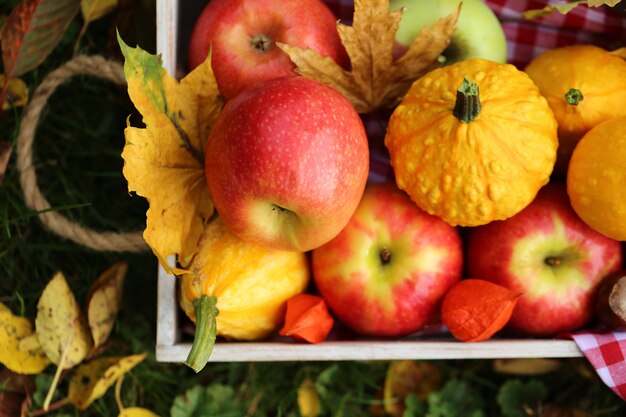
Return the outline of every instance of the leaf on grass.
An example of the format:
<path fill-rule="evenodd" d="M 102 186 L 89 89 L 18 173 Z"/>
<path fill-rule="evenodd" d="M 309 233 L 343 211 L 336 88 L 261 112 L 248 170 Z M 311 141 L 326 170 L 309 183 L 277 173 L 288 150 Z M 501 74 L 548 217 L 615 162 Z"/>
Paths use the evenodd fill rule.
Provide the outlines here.
<path fill-rule="evenodd" d="M 87 23 L 94 21 L 104 16 L 113 10 L 114 10 L 118 3 L 118 0 L 81 0 L 80 5 L 83 18 Z"/>
<path fill-rule="evenodd" d="M 454 30 L 460 9 L 440 20 L 432 26 L 423 29 L 403 56 L 394 62 L 392 52 L 395 42 L 395 36 L 403 13 L 402 9 L 390 12 L 389 0 L 355 0 L 352 26 L 337 23 L 337 29 L 342 42 L 350 58 L 351 70 L 345 70 L 330 57 L 324 57 L 311 49 L 303 49 L 283 44 L 278 44 L 296 65 L 299 73 L 327 84 L 342 93 L 349 100 L 359 113 L 367 113 L 381 107 L 392 107 L 401 99 L 414 81 L 438 65 L 437 59 L 449 43 Z"/>
<path fill-rule="evenodd" d="M 467 381 L 456 379 L 449 379 L 441 390 L 432 393 L 428 398 L 428 416 L 437 417 L 486 417 L 485 410 L 485 401 L 480 391 Z"/>
<path fill-rule="evenodd" d="M 110 386 L 112 386 L 119 378 L 145 359 L 148 353 L 143 353 L 124 357 L 112 357 L 98 358 L 90 361 L 79 366 L 74 373 L 69 383 L 68 401 L 81 411 L 85 410 L 91 403 L 104 395 Z"/>
<path fill-rule="evenodd" d="M 477 342 L 489 339 L 506 325 L 521 294 L 513 292 L 506 288 L 488 281 L 477 279 L 464 279 L 455 284 L 446 294 L 443 300 L 441 310 L 441 319 L 455 338 L 465 342 Z"/>
<path fill-rule="evenodd" d="M 124 408 L 124 410 L 120 412 L 119 416 L 117 417 L 159 417 L 158 415 L 151 411 L 150 410 L 138 407 L 131 407 L 129 408 Z"/>
<path fill-rule="evenodd" d="M 10 370 L 17 373 L 24 374 L 37 374 L 42 372 L 50 363 L 50 361 L 38 344 L 20 345 L 25 340 L 30 339 L 34 334 L 31 323 L 27 318 L 13 315 L 7 307 L 0 303 L 0 362 Z"/>
<path fill-rule="evenodd" d="M 2 103 L 2 109 L 7 110 L 16 107 L 24 106 L 28 102 L 29 92 L 27 85 L 22 79 L 16 78 L 10 78 L 7 82 L 5 97 Z M 6 79 L 4 75 L 0 74 L 0 85 L 4 85 Z"/>
<path fill-rule="evenodd" d="M 562 362 L 556 359 L 540 358 L 521 358 L 517 359 L 496 359 L 493 363 L 494 370 L 498 373 L 516 375 L 541 375 L 556 371 L 561 368 Z"/>
<path fill-rule="evenodd" d="M 297 402 L 299 411 L 301 417 L 317 417 L 320 413 L 320 395 L 314 383 L 310 378 L 306 378 L 297 389 Z"/>
<path fill-rule="evenodd" d="M 16 77 L 36 67 L 41 64 L 62 38 L 67 28 L 78 11 L 80 0 L 22 0 L 13 10 L 5 22 L 0 33 L 0 38 L 5 75 L 11 78 Z"/>
<path fill-rule="evenodd" d="M 0 184 L 1 184 L 7 169 L 13 149 L 13 146 L 8 142 L 4 141 L 0 141 Z"/>
<path fill-rule="evenodd" d="M 418 362 L 411 360 L 391 361 L 385 379 L 383 396 L 384 400 L 384 409 L 387 414 L 396 417 L 402 417 L 406 409 L 405 400 L 409 394 L 413 394 L 418 400 L 425 400 L 430 393 L 439 389 L 442 382 L 442 376 L 438 367 L 430 363 L 424 362 Z"/>
<path fill-rule="evenodd" d="M 129 190 L 147 198 L 150 205 L 144 238 L 165 268 L 170 272 L 176 269 L 167 264 L 166 258 L 171 255 L 178 255 L 178 260 L 185 268 L 198 249 L 198 242 L 203 233 L 205 224 L 213 213 L 214 209 L 204 174 L 204 150 L 210 129 L 218 114 L 222 104 L 210 63 L 210 57 L 179 82 L 168 75 L 162 65 L 160 56 L 152 55 L 138 48 L 130 48 L 118 37 L 119 43 L 125 58 L 124 68 L 130 97 L 143 117 L 146 128 L 142 129 L 128 126 L 125 130 L 126 142 L 122 155 L 124 162 L 123 173 L 129 184 Z"/>
<path fill-rule="evenodd" d="M 528 10 L 523 13 L 523 17 L 529 20 L 547 16 L 551 14 L 555 11 L 557 11 L 562 14 L 566 14 L 568 13 L 581 4 L 585 4 L 590 7 L 599 7 L 605 5 L 613 7 L 622 0 L 589 0 L 587 1 L 577 1 L 547 6 L 541 9 L 534 9 Z"/>
<path fill-rule="evenodd" d="M 301 293 L 287 300 L 287 304 L 285 318 L 285 323 L 279 334 L 285 336 L 290 336 L 296 339 L 312 343 L 319 343 L 325 340 L 328 334 L 333 327 L 334 321 L 328 310 L 325 301 L 321 297 L 309 294 Z"/>
<path fill-rule="evenodd" d="M 207 417 L 221 415 L 227 415 L 230 417 L 245 417 L 246 413 L 242 402 L 236 398 L 235 392 L 232 387 L 218 383 L 213 383 L 207 387 L 197 385 L 188 390 L 183 394 L 176 397 L 171 408 L 171 417 Z"/>
<path fill-rule="evenodd" d="M 120 262 L 115 264 L 102 273 L 92 285 L 89 292 L 87 303 L 87 312 L 88 322 L 95 347 L 104 343 L 107 339 L 113 327 L 121 304 L 124 281 L 128 267 L 127 262 Z"/>
<path fill-rule="evenodd" d="M 547 388 L 544 383 L 538 380 L 530 380 L 525 382 L 515 379 L 506 381 L 500 388 L 496 400 L 500 408 L 502 417 L 523 417 L 529 415 L 539 415 L 541 402 L 546 399 L 548 392 Z"/>
<path fill-rule="evenodd" d="M 57 273 L 48 284 L 39 299 L 35 324 L 39 341 L 45 353 L 52 362 L 64 369 L 68 369 L 78 364 L 84 359 L 92 346 L 92 340 L 87 327 L 84 322 L 81 312 L 75 298 L 62 273 Z M 61 361 L 66 349 L 65 358 Z"/>

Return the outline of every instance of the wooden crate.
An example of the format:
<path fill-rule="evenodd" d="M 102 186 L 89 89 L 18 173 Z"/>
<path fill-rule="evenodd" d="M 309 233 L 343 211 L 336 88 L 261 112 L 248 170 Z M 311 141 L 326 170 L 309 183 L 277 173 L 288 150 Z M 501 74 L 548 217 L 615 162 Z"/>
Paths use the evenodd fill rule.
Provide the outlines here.
<path fill-rule="evenodd" d="M 495 339 L 478 343 L 461 343 L 448 338 L 406 338 L 399 340 L 367 339 L 344 341 L 329 341 L 314 345 L 292 342 L 285 339 L 256 342 L 217 342 L 209 361 L 218 362 L 261 361 L 359 360 L 426 359 L 460 359 L 558 357 L 579 357 L 583 355 L 572 340 L 525 339 Z M 159 267 L 158 284 L 158 304 L 156 357 L 159 362 L 184 362 L 191 348 L 191 343 L 183 343 L 179 317 L 182 312 L 178 305 L 176 297 L 176 279 Z M 179 30 L 179 16 L 185 21 L 184 29 L 190 31 L 192 23 L 182 7 L 189 8 L 190 13 L 196 11 L 207 0 L 157 0 L 157 50 L 161 54 L 165 68 L 170 74 L 175 75 L 179 66 L 178 44 L 184 44 L 189 34 Z"/>

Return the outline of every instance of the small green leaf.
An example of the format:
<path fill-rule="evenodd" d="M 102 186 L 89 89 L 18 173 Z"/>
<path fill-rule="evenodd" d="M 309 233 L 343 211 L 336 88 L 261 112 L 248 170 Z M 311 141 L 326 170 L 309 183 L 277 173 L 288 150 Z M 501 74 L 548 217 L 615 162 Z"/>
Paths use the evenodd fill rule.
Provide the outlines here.
<path fill-rule="evenodd" d="M 171 417 L 245 417 L 246 413 L 242 402 L 237 399 L 233 387 L 215 383 L 205 387 L 196 385 L 183 394 L 176 397 L 171 408 Z"/>
<path fill-rule="evenodd" d="M 518 379 L 513 379 L 505 382 L 502 386 L 497 396 L 497 402 L 499 406 L 503 417 L 527 417 L 529 409 L 534 410 L 538 415 L 539 406 L 547 395 L 547 389 L 544 383 L 538 380 L 531 380 L 524 382 Z"/>
<path fill-rule="evenodd" d="M 428 417 L 485 417 L 484 406 L 484 401 L 479 391 L 471 386 L 467 381 L 457 380 L 454 379 L 447 382 L 441 390 L 433 393 L 429 396 L 428 401 L 429 410 Z"/>

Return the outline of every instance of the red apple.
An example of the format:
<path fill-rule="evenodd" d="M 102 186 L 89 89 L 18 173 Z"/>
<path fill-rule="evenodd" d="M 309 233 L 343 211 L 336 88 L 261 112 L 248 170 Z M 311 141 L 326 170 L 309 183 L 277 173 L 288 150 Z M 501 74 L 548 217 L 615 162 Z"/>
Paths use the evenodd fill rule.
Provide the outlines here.
<path fill-rule="evenodd" d="M 206 174 L 210 191 L 218 213 L 231 231 L 243 239 L 273 248 L 300 251 L 306 251 L 322 245 L 337 235 L 347 223 L 360 201 L 368 175 L 369 157 L 367 138 L 362 122 L 351 104 L 337 91 L 321 83 L 299 76 L 268 80 L 255 88 L 247 89 L 224 106 L 209 136 L 206 152 Z"/>
<path fill-rule="evenodd" d="M 293 70 L 295 66 L 284 52 L 276 46 L 276 42 L 312 49 L 325 56 L 329 56 L 345 67 L 348 59 L 337 32 L 336 27 L 337 20 L 325 4 L 319 0 L 211 0 L 197 19 L 191 36 L 189 48 L 189 65 L 193 69 L 205 60 L 210 50 L 212 51 L 212 65 L 220 92 L 228 99 L 234 97 L 243 89 L 265 80 L 294 74 Z"/>
<path fill-rule="evenodd" d="M 356 332 L 367 335 L 386 337 L 407 335 L 418 330 L 436 318 L 441 300 L 450 287 L 460 279 L 462 267 L 462 245 L 458 231 L 438 218 L 422 211 L 402 192 L 390 184 L 368 185 L 360 204 L 347 226 L 332 241 L 313 251 L 312 256 L 313 275 L 318 291 L 338 318 Z"/>
<path fill-rule="evenodd" d="M 622 255 L 620 243 L 604 236 L 590 228 L 579 218 L 571 207 L 564 185 L 553 183 L 543 188 L 532 203 L 516 215 L 506 220 L 493 222 L 470 230 L 467 243 L 467 264 L 469 276 L 485 279 L 522 293 L 509 323 L 509 328 L 526 335 L 551 336 L 581 328 L 592 318 L 594 310 L 594 298 L 602 279 L 622 266 Z"/>

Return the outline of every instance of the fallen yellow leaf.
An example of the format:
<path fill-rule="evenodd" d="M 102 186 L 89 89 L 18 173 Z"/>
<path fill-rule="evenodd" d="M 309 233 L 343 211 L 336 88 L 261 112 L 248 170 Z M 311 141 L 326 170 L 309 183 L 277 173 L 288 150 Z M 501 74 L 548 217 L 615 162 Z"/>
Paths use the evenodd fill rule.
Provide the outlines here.
<path fill-rule="evenodd" d="M 88 321 L 94 343 L 94 346 L 99 346 L 106 341 L 112 329 L 120 307 L 122 296 L 124 281 L 128 267 L 127 262 L 120 262 L 115 264 L 102 273 L 92 285 L 90 289 L 87 304 L 87 313 Z"/>
<path fill-rule="evenodd" d="M 7 110 L 15 107 L 19 107 L 23 106 L 28 102 L 29 92 L 28 88 L 25 82 L 18 78 L 12 78 L 8 80 L 7 92 L 5 100 L 2 104 L 2 109 Z M 5 81 L 5 76 L 0 73 L 0 86 L 4 85 Z"/>
<path fill-rule="evenodd" d="M 442 378 L 441 373 L 438 367 L 432 364 L 425 362 L 417 362 L 413 360 L 402 360 L 400 361 L 392 361 L 389 366 L 384 385 L 384 409 L 387 414 L 396 417 L 401 417 L 406 409 L 405 402 L 405 398 L 409 393 L 413 393 L 420 399 L 424 400 L 432 392 L 436 390 L 441 386 Z"/>
<path fill-rule="evenodd" d="M 567 14 L 579 5 L 584 4 L 590 7 L 599 7 L 605 5 L 613 7 L 622 0 L 589 0 L 587 1 L 577 1 L 554 5 L 547 6 L 541 9 L 534 9 L 528 10 L 523 13 L 523 17 L 530 20 L 550 15 L 555 11 L 557 11 L 562 14 Z"/>
<path fill-rule="evenodd" d="M 148 355 L 146 353 L 123 357 L 112 357 L 98 358 L 90 361 L 79 366 L 74 373 L 69 383 L 68 401 L 81 411 L 86 409 L 91 403 L 104 395 L 110 386 L 111 386 L 122 376 L 142 361 Z"/>
<path fill-rule="evenodd" d="M 518 359 L 496 359 L 493 363 L 494 370 L 499 373 L 517 375 L 524 375 L 528 376 L 533 375 L 541 375 L 556 371 L 562 366 L 562 362 L 556 359 L 542 358 L 520 358 Z"/>
<path fill-rule="evenodd" d="M 147 409 L 142 408 L 138 407 L 133 407 L 129 408 L 124 408 L 124 410 L 120 413 L 118 417 L 159 417 L 158 415 Z"/>
<path fill-rule="evenodd" d="M 351 67 L 349 71 L 342 68 L 331 57 L 324 57 L 311 49 L 303 49 L 283 44 L 278 44 L 296 65 L 299 73 L 327 84 L 339 91 L 349 100 L 359 113 L 368 113 L 377 108 L 395 106 L 415 80 L 439 65 L 437 59 L 449 43 L 455 28 L 459 10 L 440 20 L 433 26 L 423 29 L 403 56 L 394 62 L 392 53 L 403 10 L 390 11 L 389 0 L 355 0 L 353 22 L 351 26 L 338 23 L 337 28 L 342 42 L 350 58 Z"/>
<path fill-rule="evenodd" d="M 124 68 L 130 97 L 143 117 L 146 128 L 142 129 L 129 126 L 125 129 L 126 143 L 122 155 L 124 162 L 123 173 L 128 182 L 129 190 L 147 198 L 150 205 L 144 237 L 167 271 L 177 270 L 165 260 L 171 255 L 177 255 L 177 260 L 185 269 L 198 249 L 198 242 L 203 233 L 205 225 L 214 211 L 204 173 L 204 152 L 210 129 L 223 104 L 212 72 L 209 58 L 179 82 L 168 75 L 163 67 L 159 56 L 149 54 L 139 48 L 130 48 L 118 37 L 125 60 Z"/>
<path fill-rule="evenodd" d="M 81 0 L 81 10 L 83 18 L 87 23 L 91 22 L 100 18 L 104 16 L 113 10 L 118 4 L 118 0 Z"/>
<path fill-rule="evenodd" d="M 80 363 L 85 357 L 92 346 L 92 340 L 76 300 L 63 275 L 59 271 L 47 285 L 39 299 L 35 324 L 39 341 L 48 358 L 62 369 L 68 369 Z"/>
<path fill-rule="evenodd" d="M 315 385 L 311 379 L 307 378 L 301 384 L 297 391 L 297 401 L 300 414 L 303 417 L 317 417 L 320 413 L 320 395 Z"/>
<path fill-rule="evenodd" d="M 26 346 L 20 346 L 23 341 L 28 340 L 32 341 L 33 331 L 31 322 L 27 318 L 13 315 L 8 307 L 0 303 L 0 363 L 4 364 L 8 369 L 16 373 L 25 374 L 37 374 L 42 372 L 50 363 L 50 361 L 37 343 Z"/>

